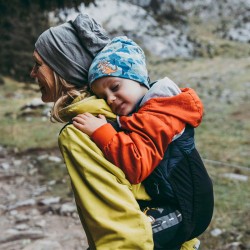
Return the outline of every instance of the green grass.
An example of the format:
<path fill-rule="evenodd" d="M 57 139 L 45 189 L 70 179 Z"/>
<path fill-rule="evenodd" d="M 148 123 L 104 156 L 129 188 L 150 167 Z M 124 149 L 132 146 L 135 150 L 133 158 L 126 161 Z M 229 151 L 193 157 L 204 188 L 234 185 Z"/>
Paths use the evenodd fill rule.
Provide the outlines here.
<path fill-rule="evenodd" d="M 213 219 L 208 229 L 200 238 L 202 242 L 201 250 L 207 250 L 218 249 L 228 244 L 233 242 L 238 241 L 242 242 L 245 246 L 250 244 L 250 240 L 249 234 L 250 222 L 250 194 L 250 188 L 249 181 L 245 182 L 241 182 L 237 181 L 229 180 L 220 176 L 224 172 L 229 172 L 233 170 L 224 167 L 218 166 L 217 167 L 207 164 L 208 170 L 212 178 L 214 186 L 215 202 L 215 207 Z M 216 228 L 221 229 L 223 233 L 217 237 L 211 237 L 210 231 Z M 249 177 L 249 171 L 241 174 L 248 174 Z"/>
<path fill-rule="evenodd" d="M 169 77 L 182 87 L 188 86 L 194 88 L 198 93 L 204 103 L 205 113 L 202 124 L 196 130 L 196 144 L 199 151 L 203 158 L 228 164 L 242 166 L 244 170 L 226 166 L 222 164 L 216 165 L 206 164 L 208 171 L 212 178 L 214 184 L 215 204 L 214 216 L 210 226 L 207 230 L 200 238 L 202 243 L 201 250 L 210 250 L 219 249 L 227 244 L 238 241 L 243 243 L 249 250 L 250 242 L 250 189 L 249 180 L 244 182 L 229 180 L 221 176 L 222 173 L 238 173 L 246 175 L 250 178 L 250 162 L 249 158 L 250 152 L 250 114 L 249 110 L 250 104 L 250 94 L 249 90 L 250 82 L 250 57 L 232 58 L 228 57 L 205 58 L 201 58 L 194 60 L 178 61 L 150 61 L 150 71 L 154 80 L 165 76 Z M 220 236 L 216 237 L 211 236 L 210 231 L 216 228 L 220 228 L 223 232 Z"/>
<path fill-rule="evenodd" d="M 248 110 L 250 106 L 250 101 L 248 97 L 247 86 L 250 82 L 250 77 L 248 73 L 250 68 L 250 58 L 237 59 L 237 65 L 234 58 L 216 58 L 212 59 L 204 58 L 195 60 L 183 61 L 159 62 L 150 64 L 150 70 L 156 79 L 167 75 L 181 86 L 188 86 L 194 88 L 201 97 L 205 107 L 205 114 L 201 126 L 196 129 L 196 144 L 203 158 L 246 167 L 250 167 L 249 155 L 250 131 L 250 115 Z M 249 182 L 234 181 L 223 178 L 221 174 L 227 172 L 238 172 L 250 176 L 250 171 L 244 171 L 222 165 L 213 165 L 206 163 L 207 169 L 213 180 L 215 195 L 215 209 L 213 219 L 208 229 L 200 238 L 202 242 L 201 250 L 208 250 L 217 249 L 231 242 L 240 241 L 246 245 L 250 243 L 249 231 L 250 225 L 250 187 Z M 18 118 L 20 107 L 34 98 L 40 96 L 35 85 L 25 85 L 6 78 L 5 85 L 0 86 L 1 94 L 0 104 L 1 124 L 1 144 L 22 151 L 34 148 L 52 148 L 57 147 L 57 135 L 63 124 L 51 124 L 48 118 L 45 122 L 40 117 L 34 116 L 30 122 L 23 118 Z M 43 183 L 49 180 L 56 180 L 57 184 L 51 187 L 50 193 L 63 197 L 72 196 L 70 185 L 66 170 L 62 163 L 45 164 L 41 162 L 39 166 L 40 182 Z M 223 233 L 217 237 L 211 237 L 210 231 L 216 228 L 222 229 Z M 229 100 L 222 97 L 224 89 L 228 89 L 230 96 Z M 62 182 L 64 178 L 66 183 Z"/>
<path fill-rule="evenodd" d="M 250 104 L 249 92 L 250 82 L 250 57 L 243 53 L 239 44 L 225 42 L 228 46 L 221 45 L 223 42 L 215 40 L 215 48 L 223 47 L 230 50 L 240 50 L 228 52 L 213 58 L 200 58 L 193 60 L 161 60 L 153 58 L 149 60 L 149 69 L 152 80 L 167 76 L 176 82 L 181 87 L 191 87 L 196 90 L 204 103 L 205 113 L 202 124 L 196 130 L 196 141 L 197 147 L 203 158 L 229 164 L 250 168 L 250 114 L 249 110 Z M 250 178 L 250 171 L 225 166 L 206 163 L 207 169 L 213 180 L 215 195 L 215 209 L 213 219 L 208 229 L 201 237 L 202 243 L 201 250 L 211 250 L 218 249 L 226 244 L 236 241 L 244 243 L 249 249 L 250 243 L 250 189 L 249 180 L 246 182 L 234 181 L 223 178 L 221 173 L 232 172 L 244 174 Z M 0 86 L 0 109 L 1 121 L 0 125 L 1 133 L 1 144 L 22 151 L 35 148 L 52 148 L 57 147 L 57 136 L 63 124 L 51 124 L 48 118 L 45 122 L 40 117 L 34 116 L 29 122 L 24 118 L 19 118 L 20 108 L 34 98 L 40 96 L 36 85 L 27 85 L 5 78 L 5 84 Z M 59 181 L 68 175 L 62 165 L 54 166 L 42 163 L 39 173 L 43 176 L 42 181 L 57 179 L 59 183 L 50 191 L 56 195 L 64 196 L 70 192 L 70 188 L 60 188 L 63 184 Z M 216 228 L 222 229 L 223 233 L 217 237 L 212 237 L 210 231 Z"/>
<path fill-rule="evenodd" d="M 25 119 L 12 119 L 10 118 L 1 123 L 1 133 L 3 133 L 1 136 L 1 144 L 10 147 L 15 147 L 19 151 L 24 151 L 31 148 L 47 148 L 52 147 L 52 148 L 57 146 L 57 138 L 59 130 L 58 125 L 51 124 L 49 120 L 48 121 L 44 121 L 38 118 L 34 118 L 30 121 L 26 121 Z"/>
<path fill-rule="evenodd" d="M 1 133 L 0 137 L 1 145 L 13 148 L 21 152 L 31 148 L 40 148 L 57 147 L 57 136 L 63 124 L 54 124 L 49 121 L 49 118 L 45 119 L 39 116 L 32 116 L 28 119 L 25 117 L 19 117 L 21 112 L 20 108 L 30 102 L 34 98 L 39 98 L 40 94 L 37 86 L 33 84 L 28 84 L 20 83 L 16 82 L 9 78 L 5 78 L 5 84 L 0 86 L 0 114 L 1 118 L 0 129 Z"/>
<path fill-rule="evenodd" d="M 196 139 L 197 145 L 203 157 L 214 160 L 220 160 L 226 162 L 232 162 L 250 167 L 250 163 L 247 157 L 249 155 L 250 131 L 250 115 L 248 110 L 250 105 L 248 86 L 250 82 L 249 67 L 250 69 L 250 57 L 237 59 L 237 65 L 234 58 L 224 58 L 220 57 L 212 59 L 202 58 L 193 61 L 159 62 L 155 63 L 151 60 L 150 71 L 155 79 L 162 77 L 167 76 L 176 82 L 179 86 L 183 87 L 187 86 L 195 89 L 201 98 L 204 104 L 205 114 L 201 126 L 196 129 Z"/>

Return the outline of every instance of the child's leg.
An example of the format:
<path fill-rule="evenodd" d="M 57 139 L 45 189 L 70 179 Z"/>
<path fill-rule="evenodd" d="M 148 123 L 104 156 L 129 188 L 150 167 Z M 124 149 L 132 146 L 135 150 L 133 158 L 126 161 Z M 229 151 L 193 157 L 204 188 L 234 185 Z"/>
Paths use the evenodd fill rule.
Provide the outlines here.
<path fill-rule="evenodd" d="M 65 160 L 71 180 L 80 217 L 88 239 L 91 250 L 123 249 L 152 250 L 153 246 L 152 231 L 150 223 L 147 217 L 140 209 L 131 190 L 132 188 L 121 170 L 106 160 L 98 147 L 84 134 L 69 124 L 61 133 L 59 137 L 59 145 Z"/>

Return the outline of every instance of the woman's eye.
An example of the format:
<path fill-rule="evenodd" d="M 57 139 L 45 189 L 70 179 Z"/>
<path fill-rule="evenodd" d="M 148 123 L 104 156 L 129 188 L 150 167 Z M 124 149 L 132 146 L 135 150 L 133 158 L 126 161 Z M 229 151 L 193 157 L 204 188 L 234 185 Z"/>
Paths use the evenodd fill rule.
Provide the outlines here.
<path fill-rule="evenodd" d="M 37 62 L 35 62 L 35 67 L 39 68 L 39 67 L 42 65 Z"/>
<path fill-rule="evenodd" d="M 37 71 L 41 65 L 40 63 L 36 62 L 35 63 L 34 67 Z"/>

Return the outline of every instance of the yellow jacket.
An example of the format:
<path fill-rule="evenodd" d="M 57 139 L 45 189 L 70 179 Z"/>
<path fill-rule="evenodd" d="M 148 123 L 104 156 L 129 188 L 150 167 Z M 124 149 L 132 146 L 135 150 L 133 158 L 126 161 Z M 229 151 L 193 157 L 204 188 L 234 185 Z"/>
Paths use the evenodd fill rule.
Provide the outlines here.
<path fill-rule="evenodd" d="M 135 198 L 149 200 L 150 198 L 146 193 L 143 186 L 139 184 L 132 186 L 126 178 L 122 170 L 105 159 L 101 150 L 92 142 L 88 136 L 77 129 L 72 124 L 64 127 L 61 132 L 58 139 L 60 149 L 65 161 L 70 177 L 78 211 L 81 221 L 88 239 L 89 245 L 91 250 L 95 249 L 99 250 L 122 249 L 153 250 L 153 244 L 151 224 L 145 214 L 141 212 Z M 69 121 L 75 116 L 80 113 L 89 112 L 95 115 L 100 114 L 104 115 L 109 119 L 115 119 L 116 117 L 112 112 L 104 100 L 92 96 L 81 100 L 81 97 L 77 98 L 72 104 L 62 110 L 61 114 L 64 120 Z"/>

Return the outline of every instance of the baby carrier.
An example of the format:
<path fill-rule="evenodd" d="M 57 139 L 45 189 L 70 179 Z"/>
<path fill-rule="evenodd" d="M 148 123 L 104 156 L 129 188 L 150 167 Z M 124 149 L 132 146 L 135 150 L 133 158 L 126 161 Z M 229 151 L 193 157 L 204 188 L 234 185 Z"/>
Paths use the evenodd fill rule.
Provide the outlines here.
<path fill-rule="evenodd" d="M 171 242 L 164 246 L 164 235 L 162 231 L 163 240 L 157 243 L 158 245 L 157 249 L 171 249 L 192 238 L 196 237 L 205 231 L 211 220 L 213 212 L 214 203 L 212 183 L 199 154 L 195 148 L 194 137 L 194 128 L 188 125 L 187 125 L 183 134 L 169 145 L 165 153 L 164 158 L 148 178 L 143 182 L 147 192 L 152 198 L 152 204 L 162 207 L 163 205 L 173 207 L 180 211 L 182 218 L 181 226 L 179 227 L 175 237 Z"/>

